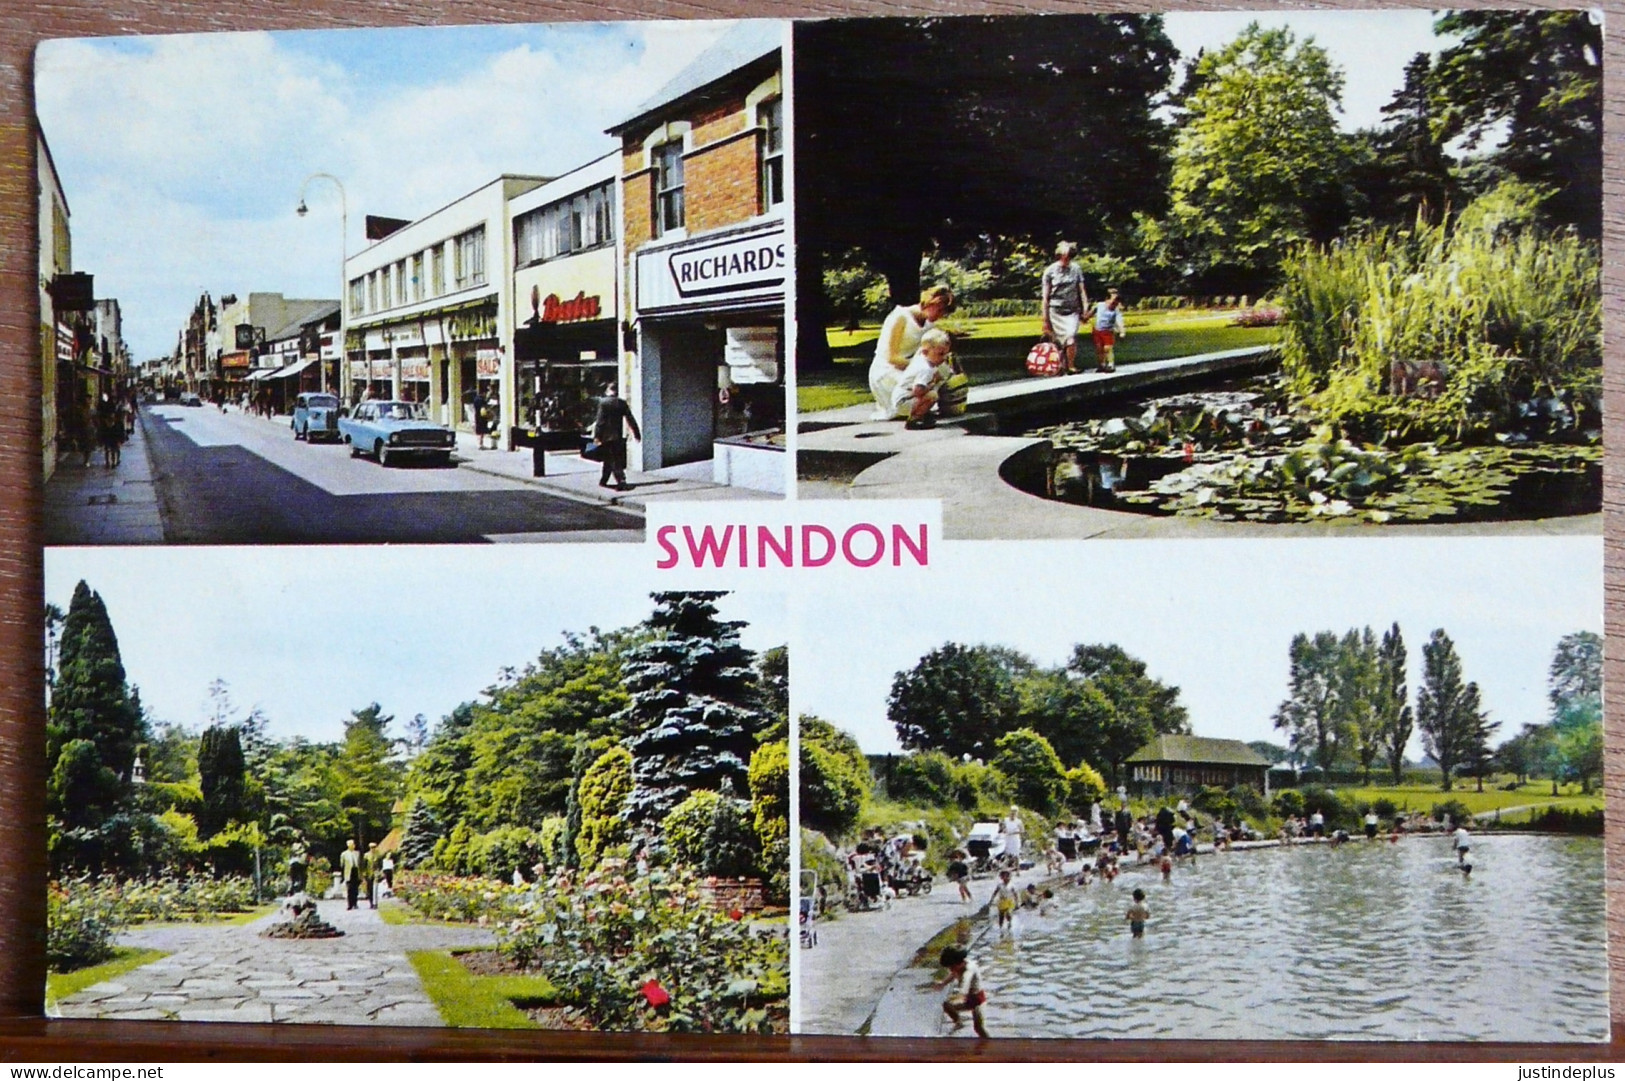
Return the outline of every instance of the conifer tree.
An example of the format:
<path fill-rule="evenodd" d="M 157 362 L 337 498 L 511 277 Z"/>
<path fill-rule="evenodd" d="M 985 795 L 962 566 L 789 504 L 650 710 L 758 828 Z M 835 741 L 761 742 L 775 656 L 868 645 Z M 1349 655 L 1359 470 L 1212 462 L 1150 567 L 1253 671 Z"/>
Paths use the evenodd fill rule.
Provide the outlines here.
<path fill-rule="evenodd" d="M 719 620 L 715 602 L 724 593 L 698 591 L 654 593 L 656 609 L 645 624 L 654 637 L 629 652 L 623 670 L 631 704 L 617 719 L 633 734 L 624 741 L 634 758 L 635 787 L 628 805 L 634 822 L 658 822 L 694 790 L 720 790 L 726 779 L 736 791 L 748 791 L 748 763 L 767 719 L 760 700 L 753 654 L 739 642 L 740 622 Z"/>
<path fill-rule="evenodd" d="M 201 736 L 198 753 L 198 769 L 203 800 L 197 817 L 200 838 L 207 839 L 224 829 L 231 821 L 242 819 L 246 813 L 246 790 L 245 759 L 238 730 L 234 727 L 217 725 L 206 729 Z"/>
<path fill-rule="evenodd" d="M 401 866 L 406 869 L 422 866 L 431 858 L 436 844 L 445 834 L 445 829 L 432 808 L 425 800 L 418 798 L 413 800 L 407 812 L 400 849 Z"/>

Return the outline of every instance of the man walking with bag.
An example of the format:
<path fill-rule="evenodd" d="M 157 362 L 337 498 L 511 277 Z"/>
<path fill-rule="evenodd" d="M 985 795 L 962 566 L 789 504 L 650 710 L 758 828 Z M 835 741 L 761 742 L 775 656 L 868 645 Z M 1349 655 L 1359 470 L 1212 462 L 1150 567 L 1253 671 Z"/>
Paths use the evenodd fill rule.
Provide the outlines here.
<path fill-rule="evenodd" d="M 347 843 L 347 848 L 341 855 L 340 868 L 346 887 L 347 909 L 354 910 L 358 908 L 358 900 L 362 878 L 362 860 L 354 839 L 349 839 Z"/>
<path fill-rule="evenodd" d="M 627 461 L 625 428 L 629 427 L 634 438 L 641 439 L 640 429 L 625 400 L 618 398 L 616 384 L 605 384 L 603 397 L 599 400 L 592 431 L 592 441 L 598 445 L 599 460 L 602 464 L 600 486 L 609 487 L 612 475 L 616 490 L 625 490 L 627 486 L 625 473 Z"/>

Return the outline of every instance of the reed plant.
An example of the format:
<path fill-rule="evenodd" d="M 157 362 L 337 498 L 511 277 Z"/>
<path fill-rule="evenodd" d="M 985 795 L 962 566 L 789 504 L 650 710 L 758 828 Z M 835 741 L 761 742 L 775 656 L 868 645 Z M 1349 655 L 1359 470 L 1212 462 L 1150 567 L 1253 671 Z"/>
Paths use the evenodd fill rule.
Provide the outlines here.
<path fill-rule="evenodd" d="M 1501 225 L 1466 211 L 1458 220 L 1364 233 L 1326 246 L 1305 246 L 1288 257 L 1277 298 L 1284 311 L 1281 355 L 1291 390 L 1324 417 L 1366 440 L 1387 437 L 1470 440 L 1510 429 L 1532 402 L 1559 402 L 1577 431 L 1594 423 L 1601 389 L 1601 313 L 1600 258 L 1596 246 L 1570 233 Z M 1396 363 L 1420 366 L 1444 383 L 1427 394 L 1402 395 L 1393 378 Z"/>

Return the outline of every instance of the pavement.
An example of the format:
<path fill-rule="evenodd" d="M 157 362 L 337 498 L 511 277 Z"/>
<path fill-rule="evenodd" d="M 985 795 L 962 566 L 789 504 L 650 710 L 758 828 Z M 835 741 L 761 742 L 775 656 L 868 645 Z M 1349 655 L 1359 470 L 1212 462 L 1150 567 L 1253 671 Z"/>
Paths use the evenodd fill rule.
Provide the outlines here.
<path fill-rule="evenodd" d="M 45 487 L 44 507 L 45 545 L 122 545 L 161 544 L 165 540 L 162 518 L 143 426 L 138 423 L 135 432 L 122 448 L 120 464 L 111 468 L 103 467 L 101 450 L 93 452 L 87 464 L 74 452 L 59 456 L 55 471 Z"/>
<path fill-rule="evenodd" d="M 55 1017 L 117 1020 L 288 1022 L 352 1025 L 439 1026 L 445 1025 L 406 956 L 408 950 L 439 950 L 493 944 L 495 936 L 481 928 L 418 924 L 387 926 L 373 909 L 346 910 L 342 901 L 319 902 L 319 917 L 346 933 L 340 939 L 290 940 L 260 938 L 265 927 L 286 917 L 279 912 L 243 926 L 167 925 L 139 928 L 119 935 L 119 945 L 167 950 L 169 955 L 58 1001 L 53 1011 Z"/>
<path fill-rule="evenodd" d="M 797 984 L 799 1032 L 852 1035 L 865 1026 L 889 985 L 925 945 L 958 921 L 977 919 L 988 906 L 997 877 L 972 880 L 972 902 L 961 902 L 956 886 L 946 880 L 935 883 L 931 894 L 898 898 L 888 908 L 863 912 L 840 911 L 835 918 L 817 922 L 818 944 L 800 951 Z M 1034 869 L 1012 877 L 1017 884 L 1041 880 L 1044 872 Z"/>

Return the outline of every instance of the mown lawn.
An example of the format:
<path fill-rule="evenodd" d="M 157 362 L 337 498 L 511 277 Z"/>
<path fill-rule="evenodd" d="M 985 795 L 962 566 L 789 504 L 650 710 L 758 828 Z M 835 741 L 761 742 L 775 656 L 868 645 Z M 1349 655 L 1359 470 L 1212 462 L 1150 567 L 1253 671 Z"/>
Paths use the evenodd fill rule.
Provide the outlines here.
<path fill-rule="evenodd" d="M 279 909 L 281 902 L 271 902 L 256 906 L 239 913 L 215 913 L 200 919 L 157 921 L 136 924 L 132 926 L 154 927 L 159 926 L 242 926 L 253 922 Z"/>
<path fill-rule="evenodd" d="M 558 997 L 555 987 L 543 976 L 482 976 L 472 973 L 451 953 L 444 951 L 408 951 L 408 957 L 444 1022 L 451 1027 L 529 1029 L 540 1028 L 515 1002 L 531 1005 L 550 1004 Z"/>
<path fill-rule="evenodd" d="M 1379 786 L 1338 788 L 1338 793 L 1346 800 L 1357 803 L 1369 803 L 1379 799 L 1389 799 L 1401 810 L 1428 812 L 1436 805 L 1453 800 L 1460 801 L 1475 814 L 1513 807 L 1556 807 L 1567 810 L 1591 811 L 1604 807 L 1601 794 L 1582 795 L 1576 784 L 1560 785 L 1560 796 L 1553 798 L 1550 782 L 1538 782 L 1522 786 L 1514 791 L 1505 791 L 1487 779 L 1484 792 L 1476 792 L 1476 782 L 1471 779 L 1461 782 L 1449 792 L 1441 791 L 1438 786 Z"/>
<path fill-rule="evenodd" d="M 1128 317 L 1128 332 L 1116 349 L 1116 361 L 1121 365 L 1270 343 L 1278 340 L 1278 329 L 1230 327 L 1232 312 L 1196 314 L 1171 312 Z M 946 320 L 943 325 L 956 335 L 955 353 L 973 386 L 1027 377 L 1024 366 L 1027 352 L 1040 336 L 1040 322 L 1036 315 Z M 811 373 L 798 370 L 798 409 L 802 414 L 868 402 L 868 370 L 880 326 L 872 324 L 851 331 L 831 329 L 826 333 L 836 365 L 831 371 Z M 1080 341 L 1078 364 L 1085 371 L 1094 365 L 1092 347 L 1086 339 Z"/>
<path fill-rule="evenodd" d="M 119 947 L 111 960 L 98 965 L 90 966 L 63 973 L 51 972 L 47 975 L 46 996 L 47 1006 L 94 985 L 134 970 L 168 955 L 168 951 L 130 947 Z"/>

